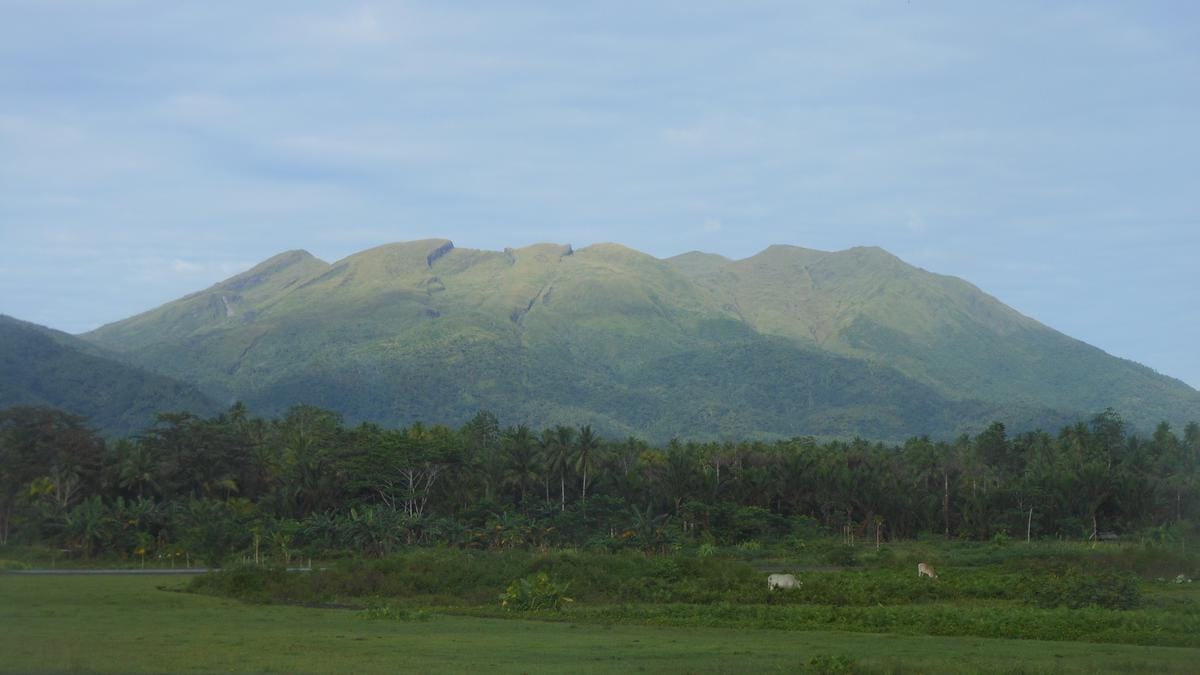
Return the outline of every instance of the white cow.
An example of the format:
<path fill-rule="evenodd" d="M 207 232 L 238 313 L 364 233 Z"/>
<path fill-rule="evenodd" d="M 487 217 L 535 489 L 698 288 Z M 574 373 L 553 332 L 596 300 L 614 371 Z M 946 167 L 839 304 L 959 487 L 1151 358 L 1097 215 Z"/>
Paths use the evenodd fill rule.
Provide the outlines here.
<path fill-rule="evenodd" d="M 794 589 L 799 588 L 801 584 L 793 574 L 770 574 L 768 577 L 768 590 L 783 589 Z"/>
<path fill-rule="evenodd" d="M 917 567 L 918 573 L 918 577 L 925 576 L 932 578 L 937 578 L 937 573 L 933 566 L 924 562 L 920 562 Z"/>

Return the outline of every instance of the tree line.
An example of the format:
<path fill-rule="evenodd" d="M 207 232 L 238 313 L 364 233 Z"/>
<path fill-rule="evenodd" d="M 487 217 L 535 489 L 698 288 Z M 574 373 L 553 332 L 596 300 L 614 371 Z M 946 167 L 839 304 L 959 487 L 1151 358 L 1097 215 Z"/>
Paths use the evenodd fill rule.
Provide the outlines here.
<path fill-rule="evenodd" d="M 347 424 L 333 411 L 302 405 L 273 420 L 255 417 L 240 403 L 209 419 L 186 413 L 161 413 L 154 424 L 133 437 L 105 440 L 83 418 L 45 407 L 15 407 L 0 411 L 0 544 L 40 544 L 87 556 L 106 554 L 151 558 L 195 558 L 215 563 L 234 554 L 287 562 L 295 555 L 346 551 L 383 556 L 405 546 L 435 543 L 492 549 L 561 546 L 656 550 L 689 545 L 758 545 L 830 535 L 881 542 L 930 534 L 959 539 L 1104 538 L 1110 533 L 1170 538 L 1190 532 L 1200 516 L 1200 425 L 1191 422 L 1179 433 L 1164 422 L 1148 437 L 1132 433 L 1112 409 L 1052 434 L 1040 431 L 1010 435 L 999 421 L 978 434 L 943 442 L 919 436 L 895 446 L 858 439 L 821 442 L 805 437 L 776 441 L 648 444 L 636 438 L 603 439 L 588 426 L 502 427 L 494 415 L 482 411 L 461 428 L 416 423 L 402 428 Z"/>

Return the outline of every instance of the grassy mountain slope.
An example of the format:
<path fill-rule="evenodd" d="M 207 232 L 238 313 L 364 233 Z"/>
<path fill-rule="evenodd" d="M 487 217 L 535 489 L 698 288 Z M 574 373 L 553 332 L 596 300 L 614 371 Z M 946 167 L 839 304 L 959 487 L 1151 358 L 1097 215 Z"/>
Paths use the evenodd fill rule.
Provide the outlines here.
<path fill-rule="evenodd" d="M 140 430 L 152 422 L 155 413 L 170 410 L 187 410 L 200 414 L 214 413 L 218 406 L 194 387 L 121 362 L 97 347 L 67 334 L 0 315 L 0 408 L 18 405 L 46 405 L 88 417 L 92 425 L 109 433 L 126 434 Z"/>
<path fill-rule="evenodd" d="M 875 248 L 832 253 L 776 246 L 741 262 L 701 253 L 661 260 L 612 243 L 576 250 L 551 243 L 501 251 L 460 250 L 444 239 L 382 245 L 328 265 L 303 252 L 288 252 L 204 291 L 83 336 L 157 371 L 195 382 L 217 397 L 236 396 L 266 414 L 302 401 L 341 410 L 350 418 L 397 424 L 415 420 L 461 422 L 480 409 L 491 409 L 507 422 L 593 424 L 607 434 L 634 434 L 656 438 L 864 434 L 889 440 L 921 432 L 950 433 L 1002 416 L 1019 422 L 1055 424 L 1068 414 L 1121 406 L 1129 397 L 1094 405 L 1050 388 L 1052 377 L 1027 373 L 1033 358 L 1088 370 L 1089 382 L 1116 379 L 1121 386 L 1150 387 L 1145 410 L 1200 398 L 1200 394 L 1160 376 L 1125 370 L 1125 363 L 1052 332 L 958 280 L 922 272 Z M 1016 382 L 1002 382 L 1006 363 L 1019 365 Z"/>
<path fill-rule="evenodd" d="M 706 290 L 710 298 L 762 333 L 815 342 L 824 350 L 891 366 L 953 399 L 982 399 L 1008 405 L 1046 406 L 1071 411 L 1097 411 L 1111 406 L 1145 428 L 1162 419 L 1178 422 L 1200 416 L 1200 394 L 1185 384 L 1061 334 L 1013 310 L 962 279 L 922 271 L 877 248 L 857 248 L 831 253 L 786 246 L 773 246 L 754 256 L 737 262 L 694 253 L 667 261 Z"/>

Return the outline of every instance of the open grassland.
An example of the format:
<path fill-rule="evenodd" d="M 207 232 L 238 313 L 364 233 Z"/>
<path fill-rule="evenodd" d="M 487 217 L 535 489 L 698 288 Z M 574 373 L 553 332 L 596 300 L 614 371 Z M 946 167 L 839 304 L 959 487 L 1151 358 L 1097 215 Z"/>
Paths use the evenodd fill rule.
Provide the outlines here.
<path fill-rule="evenodd" d="M 538 618 L 622 624 L 811 630 L 1117 643 L 1151 646 L 1200 647 L 1200 584 L 1177 583 L 1147 575 L 1156 569 L 1191 569 L 1192 559 L 1143 548 L 1097 550 L 1048 544 L 1018 549 L 946 546 L 932 551 L 942 573 L 936 580 L 918 578 L 905 550 L 865 564 L 807 566 L 796 558 L 743 560 L 719 556 L 611 554 L 564 550 L 543 553 L 417 549 L 382 560 L 349 559 L 312 574 L 289 574 L 278 568 L 245 566 L 197 579 L 188 586 L 193 591 L 259 603 L 340 604 L 424 608 L 477 616 L 509 616 L 512 609 L 533 610 Z M 795 572 L 803 588 L 773 593 L 765 585 L 765 572 Z M 523 595 L 501 610 L 498 597 L 517 580 L 526 587 Z M 826 552 L 839 559 L 844 554 L 835 547 Z"/>
<path fill-rule="evenodd" d="M 589 616 L 600 610 L 575 607 L 553 622 L 450 615 L 456 609 L 382 611 L 246 604 L 225 598 L 163 591 L 160 586 L 180 586 L 179 577 L 37 577 L 0 574 L 0 669 L 11 672 L 54 671 L 153 672 L 173 671 L 340 672 L 404 671 L 415 672 L 792 672 L 850 665 L 839 672 L 1027 672 L 1031 673 L 1114 672 L 1195 672 L 1200 649 L 958 637 L 939 637 L 820 631 L 627 625 Z"/>

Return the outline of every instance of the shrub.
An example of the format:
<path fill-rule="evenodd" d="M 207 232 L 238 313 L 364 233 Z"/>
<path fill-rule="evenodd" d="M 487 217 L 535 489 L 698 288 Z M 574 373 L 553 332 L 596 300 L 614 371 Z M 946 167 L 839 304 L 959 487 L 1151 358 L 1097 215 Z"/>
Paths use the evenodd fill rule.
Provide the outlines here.
<path fill-rule="evenodd" d="M 511 582 L 500 598 L 502 607 L 509 610 L 527 611 L 544 610 L 559 611 L 565 604 L 574 601 L 565 595 L 569 584 L 561 584 L 554 581 L 544 572 Z"/>
<path fill-rule="evenodd" d="M 761 544 L 756 540 L 748 540 L 737 544 L 736 548 L 740 556 L 751 559 L 759 558 L 765 556 L 767 552 L 763 548 Z"/>
<path fill-rule="evenodd" d="M 822 561 L 828 564 L 846 567 L 858 564 L 856 548 L 848 544 L 835 544 L 826 549 L 822 554 Z"/>
<path fill-rule="evenodd" d="M 1077 568 L 1071 567 L 1063 574 L 1030 579 L 1025 586 L 1025 599 L 1028 603 L 1041 608 L 1065 607 L 1073 609 L 1088 607 L 1127 610 L 1136 608 L 1140 603 L 1140 591 L 1136 577 L 1116 572 L 1083 573 Z"/>
<path fill-rule="evenodd" d="M 266 603 L 274 601 L 294 599 L 293 594 L 288 592 L 288 586 L 298 580 L 282 567 L 242 565 L 228 568 L 220 572 L 215 572 L 194 577 L 188 585 L 190 591 L 221 595 L 252 603 Z"/>
<path fill-rule="evenodd" d="M 856 660 L 843 655 L 819 655 L 810 659 L 804 667 L 802 672 L 824 675 L 831 675 L 852 674 L 856 672 Z"/>

